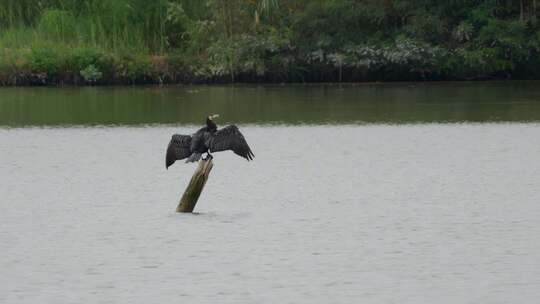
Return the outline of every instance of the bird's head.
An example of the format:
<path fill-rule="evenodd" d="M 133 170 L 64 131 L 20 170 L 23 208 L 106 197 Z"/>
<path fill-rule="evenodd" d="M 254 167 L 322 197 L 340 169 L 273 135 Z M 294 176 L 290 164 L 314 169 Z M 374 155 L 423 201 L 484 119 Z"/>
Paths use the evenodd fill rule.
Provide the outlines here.
<path fill-rule="evenodd" d="M 209 129 L 213 131 L 215 131 L 217 130 L 217 126 L 215 122 L 214 121 L 215 117 L 216 118 L 220 116 L 217 114 L 212 114 L 207 117 L 206 124 Z"/>
<path fill-rule="evenodd" d="M 208 118 L 209 120 L 213 120 L 219 117 L 219 114 L 212 114 L 208 116 Z"/>

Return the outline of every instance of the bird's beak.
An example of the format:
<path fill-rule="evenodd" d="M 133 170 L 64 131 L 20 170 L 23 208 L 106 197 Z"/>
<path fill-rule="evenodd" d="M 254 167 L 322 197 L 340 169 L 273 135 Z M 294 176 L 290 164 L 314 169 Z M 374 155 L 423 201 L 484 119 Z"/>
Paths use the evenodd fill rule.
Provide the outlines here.
<path fill-rule="evenodd" d="M 219 114 L 214 114 L 210 116 L 210 119 L 214 119 L 219 117 Z"/>

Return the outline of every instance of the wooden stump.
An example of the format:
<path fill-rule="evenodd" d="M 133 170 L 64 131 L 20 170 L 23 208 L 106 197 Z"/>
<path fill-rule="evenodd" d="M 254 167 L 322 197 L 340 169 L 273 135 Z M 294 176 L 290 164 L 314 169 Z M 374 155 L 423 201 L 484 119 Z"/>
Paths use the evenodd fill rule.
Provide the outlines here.
<path fill-rule="evenodd" d="M 204 187 L 213 166 L 212 159 L 208 160 L 200 160 L 198 166 L 191 179 L 190 182 L 181 198 L 179 203 L 176 209 L 177 212 L 192 212 Z"/>

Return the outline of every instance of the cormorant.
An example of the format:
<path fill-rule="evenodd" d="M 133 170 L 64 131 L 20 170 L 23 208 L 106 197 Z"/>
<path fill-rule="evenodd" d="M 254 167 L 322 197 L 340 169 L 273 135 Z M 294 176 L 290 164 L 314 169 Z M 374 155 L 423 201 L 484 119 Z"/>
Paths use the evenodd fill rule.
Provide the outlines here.
<path fill-rule="evenodd" d="M 214 119 L 220 116 L 216 114 L 207 117 L 206 122 L 206 126 L 200 129 L 192 135 L 188 135 L 174 134 L 169 142 L 166 154 L 166 168 L 172 165 L 175 161 L 187 158 L 186 162 L 194 162 L 199 160 L 204 152 L 208 156 L 204 159 L 212 158 L 211 152 L 216 152 L 228 150 L 232 150 L 236 154 L 248 160 L 252 160 L 254 155 L 243 136 L 235 125 L 230 125 L 219 130 L 218 129 Z"/>

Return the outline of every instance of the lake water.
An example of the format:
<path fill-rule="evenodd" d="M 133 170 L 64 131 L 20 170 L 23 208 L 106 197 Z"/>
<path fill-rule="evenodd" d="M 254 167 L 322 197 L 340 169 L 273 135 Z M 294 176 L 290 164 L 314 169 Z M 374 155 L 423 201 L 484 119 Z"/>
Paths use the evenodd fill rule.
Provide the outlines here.
<path fill-rule="evenodd" d="M 210 113 L 220 113 L 222 123 L 252 124 L 328 124 L 459 122 L 521 122 L 540 121 L 540 81 L 525 81 L 521 82 L 464 83 L 433 83 L 334 85 L 244 86 L 207 86 L 124 88 L 23 88 L 0 88 L 0 125 L 13 126 L 46 125 L 91 125 L 190 124 L 198 125 Z"/>
<path fill-rule="evenodd" d="M 450 303 L 537 303 L 540 294 L 540 83 L 520 82 L 515 83 L 409 84 L 342 86 L 316 86 L 132 88 L 16 88 L 0 90 L 0 303 Z M 221 121 L 238 123 L 257 158 L 249 163 L 229 152 L 214 154 L 214 168 L 194 214 L 178 214 L 173 211 L 196 166 L 179 163 L 165 171 L 164 151 L 172 133 L 192 133 L 201 123 L 207 113 L 221 113 Z"/>

